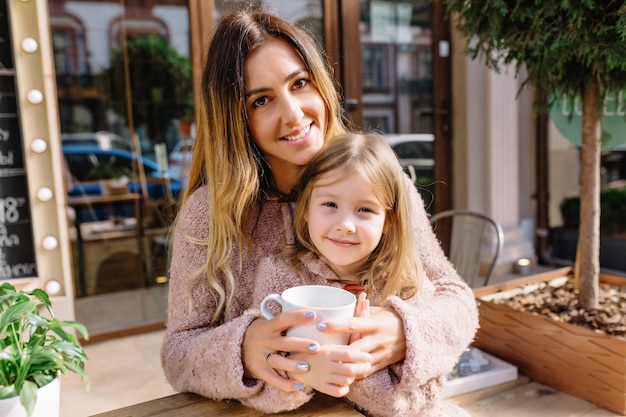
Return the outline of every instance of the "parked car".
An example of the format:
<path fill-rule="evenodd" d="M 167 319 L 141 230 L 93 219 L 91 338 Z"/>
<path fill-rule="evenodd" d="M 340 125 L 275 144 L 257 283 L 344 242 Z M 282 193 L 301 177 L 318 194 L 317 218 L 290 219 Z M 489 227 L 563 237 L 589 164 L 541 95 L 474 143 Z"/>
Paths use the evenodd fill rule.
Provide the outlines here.
<path fill-rule="evenodd" d="M 62 145 L 64 148 L 69 147 L 75 147 L 82 148 L 86 147 L 91 148 L 93 147 L 104 150 L 119 149 L 131 151 L 130 143 L 123 137 L 115 133 L 107 131 L 99 131 L 95 132 L 65 133 L 61 134 Z"/>
<path fill-rule="evenodd" d="M 602 183 L 604 187 L 621 188 L 626 184 L 626 145 L 621 144 L 608 151 L 603 152 L 601 156 L 602 176 Z"/>
<path fill-rule="evenodd" d="M 434 194 L 434 135 L 430 134 L 384 134 L 383 136 L 396 154 L 405 171 L 410 177 L 420 193 L 426 205 L 428 211 L 433 215 L 434 206 L 433 202 Z"/>
<path fill-rule="evenodd" d="M 383 134 L 384 138 L 394 151 L 398 157 L 404 169 L 418 185 L 426 185 L 434 182 L 434 135 L 430 134 Z"/>
<path fill-rule="evenodd" d="M 97 195 L 102 193 L 98 179 L 93 177 L 93 173 L 103 167 L 108 166 L 117 171 L 124 171 L 130 174 L 136 171 L 137 157 L 129 151 L 118 149 L 111 149 L 107 150 L 91 147 L 85 147 L 63 146 L 63 154 L 66 159 L 72 179 L 73 186 L 68 192 L 68 196 Z M 153 179 L 163 178 L 157 163 L 145 157 L 142 160 L 146 177 Z M 166 193 L 162 186 L 156 181 L 151 181 L 147 185 L 149 197 L 153 199 L 162 198 Z M 181 184 L 179 178 L 168 172 L 170 180 L 170 188 L 174 197 L 181 192 Z M 128 184 L 129 192 L 142 192 L 141 184 L 137 178 L 131 178 Z"/>

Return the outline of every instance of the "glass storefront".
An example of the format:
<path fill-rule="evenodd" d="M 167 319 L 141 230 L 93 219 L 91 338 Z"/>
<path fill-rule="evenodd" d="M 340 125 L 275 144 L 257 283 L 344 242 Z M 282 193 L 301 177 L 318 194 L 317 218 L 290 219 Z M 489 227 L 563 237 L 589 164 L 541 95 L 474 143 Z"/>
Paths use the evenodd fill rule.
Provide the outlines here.
<path fill-rule="evenodd" d="M 399 1 L 370 0 L 361 2 L 360 38 L 362 50 L 363 72 L 363 116 L 365 128 L 386 133 L 414 134 L 433 133 L 432 117 L 433 113 L 432 40 L 432 2 L 427 0 Z"/>
<path fill-rule="evenodd" d="M 417 134 L 419 146 L 397 139 L 404 149 L 430 149 L 428 156 L 406 154 L 406 161 L 418 160 L 417 172 L 432 185 L 433 145 L 432 3 L 426 0 L 400 1 L 367 0 L 339 2 L 344 5 L 361 6 L 350 16 L 340 11 L 339 3 L 320 0 L 203 0 L 199 2 L 184 0 L 48 0 L 59 106 L 62 145 L 67 170 L 68 213 L 72 226 L 72 247 L 77 319 L 85 323 L 92 334 L 165 321 L 166 315 L 169 243 L 168 234 L 175 212 L 177 196 L 184 186 L 194 139 L 194 76 L 191 68 L 200 68 L 204 45 L 191 45 L 204 42 L 214 23 L 229 11 L 251 4 L 300 24 L 312 33 L 329 55 L 346 100 L 346 109 L 357 102 L 357 109 L 351 116 L 362 117 L 362 127 L 388 134 Z M 347 85 L 356 79 L 363 82 L 355 88 Z M 191 31 L 192 21 L 197 23 L 196 33 Z"/>
<path fill-rule="evenodd" d="M 110 1 L 88 0 L 79 1 L 49 0 L 48 5 L 56 78 L 63 154 L 66 162 L 66 177 L 72 242 L 73 274 L 76 291 L 76 316 L 95 334 L 164 320 L 166 312 L 168 232 L 174 213 L 177 196 L 183 186 L 193 138 L 192 124 L 194 108 L 190 58 L 189 8 L 186 0 L 147 1 L 139 0 Z"/>
<path fill-rule="evenodd" d="M 269 13 L 274 13 L 290 21 L 295 22 L 306 29 L 316 37 L 321 46 L 323 43 L 323 9 L 322 0 L 241 0 L 237 1 L 227 0 L 216 0 L 216 22 L 224 15 L 230 12 L 241 8 L 242 4 L 247 6 L 251 4 L 255 4 L 262 10 Z"/>
<path fill-rule="evenodd" d="M 91 334 L 109 333 L 152 323 L 162 323 L 166 317 L 167 289 L 167 269 L 169 250 L 168 229 L 175 214 L 176 197 L 184 186 L 194 139 L 193 122 L 194 112 L 189 1 L 183 0 L 133 0 L 117 1 L 85 0 L 81 1 L 49 0 L 49 9 L 60 118 L 62 146 L 67 170 L 68 213 L 71 223 L 73 274 L 76 291 L 76 317 L 86 324 Z M 260 7 L 302 24 L 322 42 L 322 1 L 291 0 L 256 2 Z M 214 19 L 218 21 L 220 17 L 247 2 L 217 0 L 214 4 Z M 118 176 L 123 178 L 110 185 Z"/>
<path fill-rule="evenodd" d="M 361 0 L 361 15 L 359 28 L 362 57 L 363 85 L 362 99 L 363 107 L 363 124 L 365 129 L 377 131 L 386 135 L 404 167 L 419 189 L 428 209 L 432 213 L 435 208 L 435 175 L 433 113 L 433 30 L 433 6 L 431 1 L 425 0 L 402 1 L 394 0 Z"/>

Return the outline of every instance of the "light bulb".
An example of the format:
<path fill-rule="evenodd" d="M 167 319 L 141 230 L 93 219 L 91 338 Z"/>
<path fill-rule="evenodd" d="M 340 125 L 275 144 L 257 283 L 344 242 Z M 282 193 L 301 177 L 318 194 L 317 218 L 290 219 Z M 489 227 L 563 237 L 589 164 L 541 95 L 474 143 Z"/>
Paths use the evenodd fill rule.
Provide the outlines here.
<path fill-rule="evenodd" d="M 39 104 L 43 101 L 44 97 L 42 92 L 36 89 L 32 89 L 27 92 L 27 98 L 30 103 L 35 104 Z"/>
<path fill-rule="evenodd" d="M 60 293 L 62 288 L 61 284 L 59 281 L 55 280 L 50 280 L 45 284 L 44 288 L 46 292 L 50 295 L 56 295 Z"/>
<path fill-rule="evenodd" d="M 42 153 L 46 151 L 47 149 L 47 143 L 44 139 L 40 138 L 36 138 L 31 141 L 31 142 L 30 146 L 32 151 L 36 153 Z"/>
<path fill-rule="evenodd" d="M 53 197 L 53 193 L 51 189 L 47 187 L 41 187 L 37 192 L 37 198 L 41 201 L 46 202 L 44 201 L 48 201 Z"/>
<path fill-rule="evenodd" d="M 51 250 L 55 249 L 57 247 L 58 243 L 57 239 L 53 236 L 49 236 L 51 235 L 45 237 L 42 241 L 42 245 L 44 249 Z"/>
<path fill-rule="evenodd" d="M 29 37 L 22 39 L 21 46 L 22 48 L 25 52 L 30 53 L 36 52 L 38 48 L 38 44 L 36 40 L 30 37 Z"/>

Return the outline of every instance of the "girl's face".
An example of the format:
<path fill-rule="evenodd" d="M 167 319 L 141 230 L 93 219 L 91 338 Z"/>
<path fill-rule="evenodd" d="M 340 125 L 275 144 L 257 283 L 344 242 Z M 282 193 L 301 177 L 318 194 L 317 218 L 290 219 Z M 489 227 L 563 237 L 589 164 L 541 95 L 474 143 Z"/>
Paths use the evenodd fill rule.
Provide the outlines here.
<path fill-rule="evenodd" d="M 361 271 L 364 263 L 380 242 L 385 226 L 386 212 L 374 192 L 370 184 L 357 173 L 351 174 L 342 178 L 332 172 L 320 177 L 316 182 L 313 187 L 307 215 L 308 229 L 312 241 L 324 260 L 339 277 L 346 280 L 357 278 L 355 274 Z"/>
<path fill-rule="evenodd" d="M 246 76 L 246 107 L 251 132 L 255 142 L 262 151 L 268 162 L 278 185 L 285 182 L 290 184 L 288 189 L 283 191 L 290 191 L 300 167 L 307 164 L 323 145 L 326 126 L 326 111 L 324 102 L 303 62 L 293 48 L 283 41 L 272 38 L 248 57 L 245 68 Z"/>

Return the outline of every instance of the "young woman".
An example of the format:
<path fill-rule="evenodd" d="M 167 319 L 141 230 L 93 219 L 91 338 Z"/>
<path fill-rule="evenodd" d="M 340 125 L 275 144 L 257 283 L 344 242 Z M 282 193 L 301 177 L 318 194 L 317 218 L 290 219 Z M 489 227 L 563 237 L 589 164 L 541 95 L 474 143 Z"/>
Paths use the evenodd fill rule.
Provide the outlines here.
<path fill-rule="evenodd" d="M 314 40 L 294 25 L 271 14 L 238 12 L 224 17 L 216 29 L 207 53 L 203 79 L 203 102 L 187 189 L 183 196 L 173 234 L 167 331 L 162 348 L 162 362 L 165 374 L 174 388 L 218 399 L 237 399 L 246 405 L 267 412 L 295 409 L 311 397 L 296 376 L 306 374 L 310 366 L 298 356 L 321 351 L 315 341 L 281 336 L 289 327 L 315 320 L 306 310 L 282 314 L 272 320 L 261 319 L 258 305 L 250 302 L 259 261 L 295 240 L 291 207 L 297 176 L 329 138 L 345 133 L 338 95 Z M 357 332 L 361 337 L 346 353 L 346 361 L 369 364 L 356 378 L 363 380 L 361 387 L 376 396 L 380 386 L 368 386 L 369 376 L 396 367 L 399 384 L 410 381 L 423 393 L 418 401 L 422 415 L 438 415 L 436 399 L 442 380 L 472 339 L 478 322 L 474 296 L 446 259 L 432 231 L 420 197 L 414 187 L 409 187 L 413 230 L 424 271 L 436 290 L 430 304 L 402 308 L 382 307 L 368 317 L 360 317 L 344 323 L 328 323 L 328 331 Z M 421 375 L 412 379 L 400 370 L 404 359 L 409 359 Z M 293 357 L 268 354 L 291 351 Z M 286 379 L 275 371 L 292 376 Z M 408 328 L 407 317 L 414 321 Z"/>

